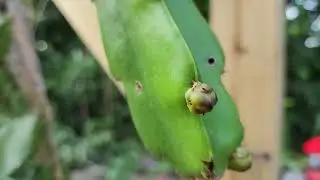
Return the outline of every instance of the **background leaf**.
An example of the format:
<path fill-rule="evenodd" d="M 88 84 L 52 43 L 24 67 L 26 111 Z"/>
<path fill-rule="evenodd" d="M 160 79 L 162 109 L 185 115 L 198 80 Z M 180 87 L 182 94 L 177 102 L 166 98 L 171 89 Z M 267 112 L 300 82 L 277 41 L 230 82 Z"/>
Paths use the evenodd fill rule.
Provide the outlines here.
<path fill-rule="evenodd" d="M 11 25 L 10 20 L 11 20 L 8 16 L 3 14 L 0 11 L 0 64 L 2 60 L 3 62 L 4 60 L 4 58 L 8 51 L 10 46 L 11 38 Z"/>
<path fill-rule="evenodd" d="M 1 126 L 0 131 L 0 176 L 3 177 L 9 176 L 11 174 L 22 165 L 24 161 L 31 152 L 33 146 L 35 134 L 37 128 L 37 124 L 38 120 L 33 116 L 27 115 L 20 118 L 9 120 Z"/>

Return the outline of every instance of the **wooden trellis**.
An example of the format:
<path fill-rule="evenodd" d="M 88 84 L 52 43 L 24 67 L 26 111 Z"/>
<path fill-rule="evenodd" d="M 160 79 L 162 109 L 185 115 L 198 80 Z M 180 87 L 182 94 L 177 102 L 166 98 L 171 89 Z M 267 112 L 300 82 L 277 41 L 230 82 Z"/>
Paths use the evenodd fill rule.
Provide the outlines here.
<path fill-rule="evenodd" d="M 234 98 L 239 108 L 240 112 L 241 118 L 246 127 L 246 138 L 244 143 L 254 154 L 254 164 L 252 170 L 245 173 L 227 173 L 223 180 L 274 180 L 278 179 L 281 142 L 282 118 L 283 114 L 282 107 L 284 80 L 284 41 L 283 37 L 284 17 L 283 13 L 284 1 L 272 0 L 214 0 L 211 4 L 211 22 L 212 28 L 216 33 L 222 44 L 225 51 L 227 64 L 226 72 L 224 76 L 224 82 Z M 75 1 L 67 0 L 52 0 L 64 15 L 84 43 L 97 59 L 108 74 L 109 70 L 103 49 L 99 31 L 99 26 L 95 12 L 95 7 L 90 0 L 79 0 Z M 121 90 L 123 86 L 114 80 L 113 80 Z"/>
<path fill-rule="evenodd" d="M 243 174 L 235 173 L 228 173 L 222 180 L 279 180 L 281 137 L 283 115 L 282 108 L 284 81 L 284 46 L 285 44 L 283 32 L 284 26 L 284 0 L 213 0 L 211 4 L 211 26 L 220 40 L 225 51 L 227 67 L 224 82 L 234 98 L 240 111 L 241 118 L 246 128 L 245 140 L 244 144 L 255 154 L 253 168 L 249 171 Z"/>

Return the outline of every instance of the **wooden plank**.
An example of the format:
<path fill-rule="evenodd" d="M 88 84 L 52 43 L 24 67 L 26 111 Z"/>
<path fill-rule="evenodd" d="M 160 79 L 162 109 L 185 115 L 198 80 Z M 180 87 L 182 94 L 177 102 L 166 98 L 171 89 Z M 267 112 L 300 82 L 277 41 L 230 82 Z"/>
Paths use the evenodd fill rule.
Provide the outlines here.
<path fill-rule="evenodd" d="M 212 28 L 216 33 L 221 42 L 226 54 L 226 71 L 223 81 L 234 98 L 239 109 L 241 118 L 246 128 L 244 145 L 250 149 L 255 154 L 253 168 L 249 171 L 245 173 L 239 173 L 229 172 L 222 180 L 274 180 L 278 179 L 279 175 L 282 121 L 283 115 L 282 105 L 284 88 L 284 37 L 283 35 L 284 23 L 283 13 L 284 1 L 270 0 L 213 0 L 211 4 L 210 22 Z M 269 154 L 271 159 L 263 158 L 263 154 Z"/>
<path fill-rule="evenodd" d="M 53 2 L 69 23 L 91 53 L 92 53 L 106 72 L 111 80 L 115 83 L 119 90 L 124 94 L 124 90 L 123 85 L 112 77 L 104 50 L 103 43 L 102 44 L 100 29 L 97 16 L 96 11 L 95 5 L 94 5 L 92 0 L 52 0 Z"/>

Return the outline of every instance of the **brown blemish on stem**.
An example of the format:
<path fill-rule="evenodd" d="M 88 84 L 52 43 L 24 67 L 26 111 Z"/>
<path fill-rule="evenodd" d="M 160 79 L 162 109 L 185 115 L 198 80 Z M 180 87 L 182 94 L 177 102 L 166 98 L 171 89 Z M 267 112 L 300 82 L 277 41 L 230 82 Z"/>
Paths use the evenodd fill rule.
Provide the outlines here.
<path fill-rule="evenodd" d="M 202 174 L 203 178 L 205 178 L 209 180 L 212 179 L 214 179 L 216 176 L 214 172 L 214 166 L 213 159 L 208 160 L 210 161 L 202 161 L 204 164 L 206 169 L 205 170 Z"/>
<path fill-rule="evenodd" d="M 136 81 L 135 84 L 136 92 L 140 93 L 141 92 L 143 91 L 143 86 L 140 81 Z"/>
<path fill-rule="evenodd" d="M 205 168 L 203 172 L 202 171 L 200 175 L 192 176 L 185 176 L 181 177 L 181 180 L 218 180 L 221 178 L 217 176 L 216 175 L 214 172 L 214 166 L 212 157 L 210 160 L 209 160 L 202 160 L 203 165 L 204 163 Z"/>

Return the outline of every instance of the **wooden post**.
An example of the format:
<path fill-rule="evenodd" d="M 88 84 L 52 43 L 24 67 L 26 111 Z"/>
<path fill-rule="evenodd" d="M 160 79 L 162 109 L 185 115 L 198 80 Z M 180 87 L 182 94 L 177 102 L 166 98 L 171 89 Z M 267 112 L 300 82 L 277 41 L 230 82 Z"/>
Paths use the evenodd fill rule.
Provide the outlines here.
<path fill-rule="evenodd" d="M 212 0 L 210 7 L 210 21 L 212 29 L 217 35 L 224 49 L 226 57 L 226 72 L 224 76 L 224 82 L 230 92 L 234 98 L 239 109 L 241 118 L 244 124 L 246 129 L 244 145 L 250 149 L 254 155 L 254 160 L 252 169 L 245 173 L 240 173 L 228 172 L 222 180 L 275 180 L 279 179 L 279 175 L 282 122 L 283 115 L 282 111 L 283 107 L 284 77 L 285 72 L 284 67 L 284 47 L 285 43 L 283 34 L 284 24 L 284 1 L 272 0 Z"/>
<path fill-rule="evenodd" d="M 101 37 L 100 28 L 98 21 L 96 9 L 94 3 L 93 5 L 94 0 L 52 0 L 53 2 L 69 23 L 75 31 L 84 44 L 90 51 L 97 60 L 108 75 L 110 79 L 114 82 L 122 94 L 124 94 L 124 89 L 123 84 L 112 77 L 110 71 L 107 59 L 104 50 L 104 48 Z"/>

